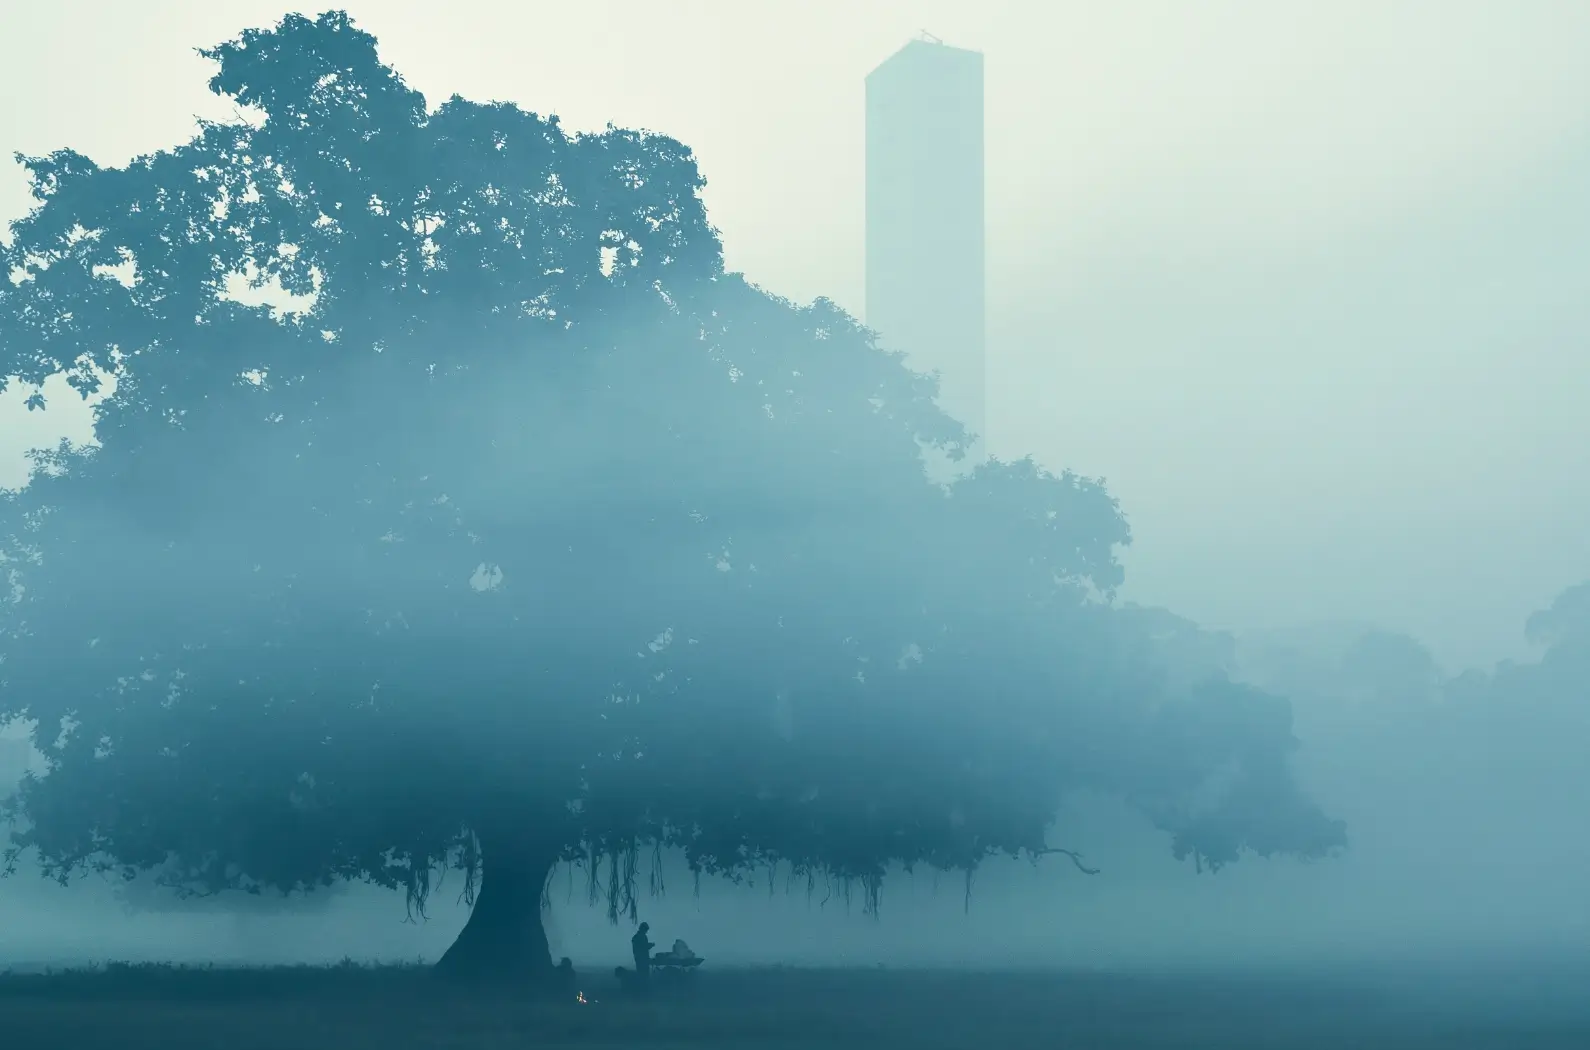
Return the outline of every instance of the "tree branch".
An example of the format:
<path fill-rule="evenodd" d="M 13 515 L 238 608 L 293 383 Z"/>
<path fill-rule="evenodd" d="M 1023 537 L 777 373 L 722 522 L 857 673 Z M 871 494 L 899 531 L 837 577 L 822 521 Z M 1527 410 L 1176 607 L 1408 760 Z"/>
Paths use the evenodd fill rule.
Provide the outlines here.
<path fill-rule="evenodd" d="M 1060 848 L 1047 848 L 1033 853 L 1034 858 L 1052 854 L 1059 854 L 1068 857 L 1079 871 L 1087 875 L 1098 875 L 1101 869 L 1091 868 L 1085 865 L 1080 854 L 1071 850 Z"/>

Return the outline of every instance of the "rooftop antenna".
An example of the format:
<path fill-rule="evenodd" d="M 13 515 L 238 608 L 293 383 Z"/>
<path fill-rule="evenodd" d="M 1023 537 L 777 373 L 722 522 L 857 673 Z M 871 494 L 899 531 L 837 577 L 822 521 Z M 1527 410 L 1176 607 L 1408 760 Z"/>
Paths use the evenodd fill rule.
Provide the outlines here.
<path fill-rule="evenodd" d="M 919 31 L 919 35 L 918 39 L 930 43 L 942 45 L 943 40 L 923 29 Z"/>

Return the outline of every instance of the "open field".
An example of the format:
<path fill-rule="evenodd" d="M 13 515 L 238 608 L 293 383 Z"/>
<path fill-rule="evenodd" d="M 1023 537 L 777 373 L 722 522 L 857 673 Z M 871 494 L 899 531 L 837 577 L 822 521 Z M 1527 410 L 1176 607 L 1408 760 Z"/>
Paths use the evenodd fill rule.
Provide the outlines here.
<path fill-rule="evenodd" d="M 608 1047 L 857 1048 L 1162 1048 L 1285 1050 L 1289 1048 L 1501 1049 L 1590 1048 L 1590 1004 L 1575 1005 L 1571 995 L 1532 1002 L 1526 997 L 1499 998 L 1379 981 L 1288 977 L 1184 976 L 781 970 L 705 972 L 675 994 L 639 1002 L 621 999 L 609 980 L 583 979 L 586 1004 L 448 989 L 419 967 L 239 970 L 112 966 L 93 970 L 0 976 L 0 1027 L 8 1046 L 114 1047 L 118 1050 L 400 1050 L 404 1048 Z"/>

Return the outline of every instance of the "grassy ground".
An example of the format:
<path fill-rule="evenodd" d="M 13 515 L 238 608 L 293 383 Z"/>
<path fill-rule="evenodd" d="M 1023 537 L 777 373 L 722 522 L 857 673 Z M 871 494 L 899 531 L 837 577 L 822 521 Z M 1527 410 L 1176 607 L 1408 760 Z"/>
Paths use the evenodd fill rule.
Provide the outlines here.
<path fill-rule="evenodd" d="M 1286 1050 L 1292 1048 L 1574 1050 L 1590 1047 L 1590 1012 L 1541 1014 L 1482 1010 L 1344 984 L 1294 978 L 1134 977 L 1083 974 L 1012 975 L 943 972 L 782 970 L 707 972 L 648 1002 L 624 999 L 608 980 L 581 978 L 586 1004 L 449 988 L 418 967 L 238 970 L 111 965 L 93 970 L 0 976 L 0 1032 L 7 1047 L 139 1050 L 401 1050 L 405 1048 L 632 1047 L 819 1048 L 823 1050 L 981 1048 L 1154 1048 Z"/>

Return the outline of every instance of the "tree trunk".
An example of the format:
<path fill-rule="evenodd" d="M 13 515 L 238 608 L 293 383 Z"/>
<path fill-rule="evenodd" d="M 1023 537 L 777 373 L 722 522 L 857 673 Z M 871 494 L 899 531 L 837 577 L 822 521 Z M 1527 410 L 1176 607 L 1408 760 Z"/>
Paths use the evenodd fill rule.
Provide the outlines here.
<path fill-rule="evenodd" d="M 543 891 L 558 857 L 556 848 L 533 848 L 506 834 L 481 841 L 481 879 L 469 918 L 457 938 L 436 964 L 437 973 L 461 979 L 549 983 L 554 971 L 542 916 Z"/>

